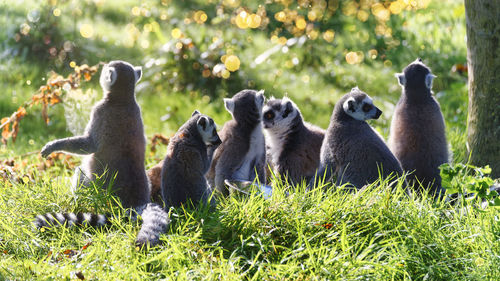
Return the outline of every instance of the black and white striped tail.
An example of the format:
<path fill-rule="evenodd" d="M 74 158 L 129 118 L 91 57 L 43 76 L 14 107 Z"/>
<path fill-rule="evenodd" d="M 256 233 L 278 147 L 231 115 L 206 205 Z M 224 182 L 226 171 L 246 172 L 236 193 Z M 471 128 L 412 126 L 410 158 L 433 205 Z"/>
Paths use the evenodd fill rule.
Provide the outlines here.
<path fill-rule="evenodd" d="M 158 205 L 153 203 L 150 203 L 137 208 L 137 213 L 141 215 L 143 221 L 142 226 L 136 238 L 136 245 L 141 247 L 148 244 L 152 246 L 156 245 L 160 242 L 159 237 L 161 234 L 165 233 L 170 220 L 166 211 Z M 94 227 L 99 227 L 110 224 L 110 216 L 108 215 L 88 213 L 49 213 L 41 215 L 37 215 L 34 222 L 36 228 L 64 226 L 68 227 L 75 226 L 81 226 L 86 225 Z"/>
<path fill-rule="evenodd" d="M 45 214 L 36 216 L 34 223 L 37 228 L 47 227 L 62 226 L 66 226 L 68 227 L 76 225 L 86 225 L 90 226 L 95 227 L 103 226 L 109 224 L 110 222 L 107 216 L 102 214 L 82 213 L 49 213 Z"/>
<path fill-rule="evenodd" d="M 143 222 L 140 230 L 137 236 L 136 241 L 136 245 L 140 247 L 144 246 L 148 244 L 151 246 L 157 245 L 160 242 L 159 237 L 161 234 L 166 232 L 168 224 L 170 223 L 170 218 L 169 220 L 168 214 L 164 209 L 157 204 L 153 203 L 148 203 L 150 204 L 145 205 L 143 209 L 138 211 L 142 217 Z"/>

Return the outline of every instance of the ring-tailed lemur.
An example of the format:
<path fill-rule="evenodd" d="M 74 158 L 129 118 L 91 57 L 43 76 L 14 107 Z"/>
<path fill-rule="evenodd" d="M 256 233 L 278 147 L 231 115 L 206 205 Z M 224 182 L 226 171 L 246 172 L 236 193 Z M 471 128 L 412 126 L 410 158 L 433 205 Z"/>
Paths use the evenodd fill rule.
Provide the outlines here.
<path fill-rule="evenodd" d="M 157 205 L 150 204 L 150 189 L 144 166 L 145 140 L 140 108 L 135 99 L 135 86 L 142 74 L 142 69 L 123 61 L 113 61 L 103 67 L 100 77 L 100 83 L 105 95 L 92 109 L 91 117 L 83 135 L 51 141 L 44 146 L 40 154 L 46 158 L 51 152 L 60 151 L 86 155 L 76 173 L 80 184 L 87 186 L 98 177 L 105 173 L 103 186 L 107 186 L 112 182 L 115 191 L 124 207 L 133 208 L 141 215 L 155 213 L 158 227 L 165 228 L 169 221 L 166 213 Z M 102 225 L 109 222 L 105 215 L 79 214 L 49 214 L 36 216 L 35 225 L 39 227 L 53 225 L 56 221 L 61 224 L 67 222 L 68 226 L 78 224 Z M 156 244 L 159 237 L 148 237 L 151 244 Z M 137 238 L 141 238 L 142 229 Z"/>
<path fill-rule="evenodd" d="M 266 142 L 268 149 L 267 154 L 270 159 L 266 159 L 273 166 L 274 173 L 288 178 L 291 183 L 295 184 L 300 183 L 303 179 L 307 182 L 313 177 L 318 168 L 319 164 L 321 146 L 324 138 L 325 131 L 322 129 L 304 121 L 302 116 L 296 104 L 292 102 L 289 98 L 285 97 L 282 99 L 277 99 L 271 98 L 264 107 L 263 112 L 263 124 Z"/>
<path fill-rule="evenodd" d="M 216 126 L 214 122 L 211 118 L 196 111 L 194 111 L 191 117 L 184 125 L 180 127 L 175 136 L 171 138 L 167 148 L 167 155 L 163 161 L 161 173 L 161 192 L 163 200 L 168 207 L 176 207 L 191 202 L 195 204 L 202 201 L 206 204 L 209 200 L 212 192 L 206 180 L 205 175 L 210 165 L 210 160 L 207 156 L 207 145 L 218 146 L 221 142 L 216 130 Z M 159 236 L 166 231 L 162 221 L 162 213 L 153 208 L 150 212 L 143 212 L 142 216 L 143 220 L 143 224 L 137 239 L 140 244 L 144 244 Z M 209 202 L 213 204 L 214 200 Z"/>
<path fill-rule="evenodd" d="M 429 188 L 431 193 L 436 194 L 442 193 L 440 171 L 438 167 L 442 164 L 449 162 L 449 155 L 445 132 L 445 122 L 439 104 L 432 94 L 432 82 L 435 77 L 420 58 L 405 67 L 402 73 L 395 74 L 402 88 L 401 97 L 396 106 L 392 120 L 389 139 L 389 147 L 400 162 L 404 171 L 412 172 L 408 175 L 409 182 L 418 190 L 420 185 L 424 189 Z"/>
<path fill-rule="evenodd" d="M 242 90 L 231 98 L 225 98 L 224 103 L 226 108 L 231 114 L 233 119 L 225 123 L 220 133 L 222 144 L 215 150 L 211 167 L 207 176 L 212 187 L 214 187 L 220 192 L 227 195 L 228 191 L 224 184 L 224 180 L 243 180 L 254 181 L 257 176 L 260 182 L 265 183 L 265 141 L 262 129 L 262 111 L 264 100 L 263 91 L 247 90 Z"/>
<path fill-rule="evenodd" d="M 207 202 L 212 192 L 205 177 L 205 175 L 209 168 L 211 160 L 207 154 L 207 147 L 211 145 L 216 146 L 221 145 L 221 140 L 216 130 L 216 126 L 212 118 L 195 111 L 192 116 L 178 131 L 175 136 L 171 139 L 167 149 L 167 154 L 163 164 L 161 180 L 161 188 L 163 199 L 168 206 L 178 207 L 182 204 L 187 203 L 190 199 L 194 204 L 200 201 Z"/>
<path fill-rule="evenodd" d="M 337 185 L 348 183 L 354 185 L 358 189 L 377 180 L 380 174 L 384 177 L 395 174 L 402 175 L 402 170 L 398 161 L 389 149 L 381 137 L 365 120 L 372 119 L 378 119 L 382 112 L 378 108 L 374 106 L 371 98 L 356 87 L 338 101 L 334 108 L 321 150 L 319 176 L 323 176 L 326 172 L 326 177 L 337 176 Z"/>

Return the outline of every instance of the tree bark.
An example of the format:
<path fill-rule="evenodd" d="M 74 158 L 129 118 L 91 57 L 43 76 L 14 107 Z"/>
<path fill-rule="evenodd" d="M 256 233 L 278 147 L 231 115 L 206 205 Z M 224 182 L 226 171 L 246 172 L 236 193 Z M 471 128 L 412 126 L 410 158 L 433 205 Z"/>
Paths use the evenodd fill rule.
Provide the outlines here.
<path fill-rule="evenodd" d="M 467 145 L 471 158 L 471 163 L 478 166 L 490 165 L 492 169 L 492 178 L 500 178 L 500 0 L 465 0 L 467 42 L 468 78 L 468 85 L 469 97 L 467 131 L 468 135 Z"/>

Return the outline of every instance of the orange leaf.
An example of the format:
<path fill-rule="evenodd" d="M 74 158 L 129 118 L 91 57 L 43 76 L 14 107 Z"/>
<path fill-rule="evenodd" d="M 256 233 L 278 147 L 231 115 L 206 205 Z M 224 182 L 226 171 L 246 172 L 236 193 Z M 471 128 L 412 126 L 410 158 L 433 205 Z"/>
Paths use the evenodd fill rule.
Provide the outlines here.
<path fill-rule="evenodd" d="M 11 134 L 13 142 L 15 142 L 16 139 L 18 134 L 19 128 L 19 120 L 17 119 L 15 120 L 14 120 L 12 128 L 12 132 Z"/>
<path fill-rule="evenodd" d="M 26 114 L 27 113 L 25 108 L 21 106 L 21 108 L 20 106 L 16 113 L 16 117 L 18 120 L 24 117 Z"/>
<path fill-rule="evenodd" d="M 323 226 L 322 227 L 326 228 L 327 229 L 333 228 L 331 227 L 334 226 L 330 223 L 325 223 L 321 225 Z"/>
<path fill-rule="evenodd" d="M 61 102 L 61 100 L 57 95 L 53 95 L 50 99 L 49 104 L 52 105 L 56 104 Z"/>
<path fill-rule="evenodd" d="M 46 124 L 50 123 L 49 122 L 49 118 L 47 112 L 47 107 L 46 103 L 43 103 L 42 106 L 42 116 Z"/>
<path fill-rule="evenodd" d="M 91 80 L 91 75 L 87 72 L 85 72 L 84 75 L 84 79 L 87 81 Z"/>
<path fill-rule="evenodd" d="M 89 242 L 81 248 L 83 249 L 81 250 L 86 250 L 92 243 L 93 242 Z"/>
<path fill-rule="evenodd" d="M 9 138 L 10 134 L 10 123 L 8 123 L 3 127 L 2 134 L 2 138 L 6 139 Z M 6 121 L 4 117 L 2 120 L 2 124 L 8 120 L 10 119 L 8 117 Z"/>

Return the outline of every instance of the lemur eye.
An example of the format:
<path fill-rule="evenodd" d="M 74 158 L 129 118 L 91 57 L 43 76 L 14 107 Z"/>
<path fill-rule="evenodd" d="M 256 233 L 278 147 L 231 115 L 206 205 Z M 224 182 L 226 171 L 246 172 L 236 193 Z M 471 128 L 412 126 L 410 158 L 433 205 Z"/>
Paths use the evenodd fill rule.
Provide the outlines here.
<path fill-rule="evenodd" d="M 366 112 L 370 111 L 372 109 L 372 105 L 368 104 L 364 104 L 362 108 L 363 111 Z"/>
<path fill-rule="evenodd" d="M 213 136 L 217 135 L 217 132 L 215 128 L 213 130 Z"/>
<path fill-rule="evenodd" d="M 267 120 L 272 120 L 274 117 L 274 113 L 271 111 L 269 111 L 264 114 L 264 118 Z"/>

